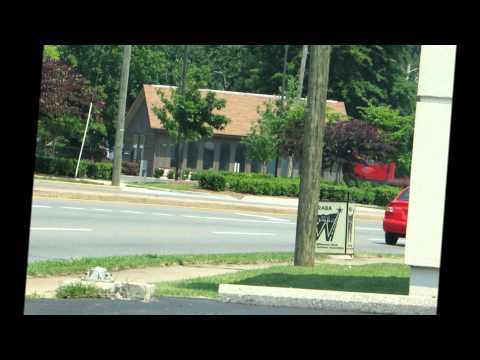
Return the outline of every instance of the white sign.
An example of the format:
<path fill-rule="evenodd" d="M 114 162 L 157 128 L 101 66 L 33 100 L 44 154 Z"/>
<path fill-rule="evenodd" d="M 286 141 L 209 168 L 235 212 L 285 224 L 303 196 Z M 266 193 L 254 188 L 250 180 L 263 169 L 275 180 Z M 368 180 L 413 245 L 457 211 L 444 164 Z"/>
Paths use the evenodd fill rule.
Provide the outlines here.
<path fill-rule="evenodd" d="M 317 253 L 340 254 L 353 254 L 354 234 L 355 225 L 354 218 L 354 207 L 346 202 L 320 202 L 318 212 L 316 238 L 315 248 Z"/>

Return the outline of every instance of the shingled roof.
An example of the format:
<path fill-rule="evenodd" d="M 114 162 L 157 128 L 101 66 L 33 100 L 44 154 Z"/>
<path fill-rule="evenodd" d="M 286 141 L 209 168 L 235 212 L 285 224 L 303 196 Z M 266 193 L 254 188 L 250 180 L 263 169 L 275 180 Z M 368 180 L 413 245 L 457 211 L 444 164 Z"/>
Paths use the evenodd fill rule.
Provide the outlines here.
<path fill-rule="evenodd" d="M 216 113 L 229 117 L 230 121 L 223 130 L 214 130 L 214 134 L 220 135 L 241 136 L 246 136 L 249 132 L 252 124 L 258 121 L 259 116 L 257 110 L 258 107 L 264 109 L 267 102 L 277 99 L 279 96 L 250 93 L 235 92 L 204 89 L 200 89 L 201 94 L 211 91 L 215 93 L 217 97 L 226 100 L 226 107 Z M 137 108 L 144 103 L 147 107 L 148 120 L 151 128 L 160 130 L 163 129 L 162 123 L 153 110 L 154 107 L 162 107 L 162 102 L 160 96 L 157 91 L 161 90 L 167 99 L 171 97 L 171 91 L 176 87 L 161 85 L 144 85 L 143 90 L 132 105 L 126 117 L 126 124 L 134 114 Z M 336 112 L 346 115 L 346 111 L 344 103 L 339 101 L 327 100 L 327 107 Z"/>

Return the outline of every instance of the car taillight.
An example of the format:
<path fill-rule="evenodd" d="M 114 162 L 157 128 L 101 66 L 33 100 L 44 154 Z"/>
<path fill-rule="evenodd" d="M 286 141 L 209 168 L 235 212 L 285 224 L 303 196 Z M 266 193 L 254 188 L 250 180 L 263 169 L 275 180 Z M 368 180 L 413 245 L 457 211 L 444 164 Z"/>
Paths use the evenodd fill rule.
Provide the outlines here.
<path fill-rule="evenodd" d="M 395 212 L 394 211 L 394 208 L 392 207 L 387 207 L 386 210 L 386 212 L 391 213 Z"/>

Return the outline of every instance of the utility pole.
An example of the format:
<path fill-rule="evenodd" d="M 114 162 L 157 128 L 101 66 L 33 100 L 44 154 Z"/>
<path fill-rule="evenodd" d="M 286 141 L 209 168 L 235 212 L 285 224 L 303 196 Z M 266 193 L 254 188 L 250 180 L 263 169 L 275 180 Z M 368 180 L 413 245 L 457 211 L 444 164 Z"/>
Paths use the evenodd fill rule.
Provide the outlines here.
<path fill-rule="evenodd" d="M 282 83 L 281 104 L 281 111 L 283 114 L 284 108 L 284 99 L 285 95 L 286 79 L 287 64 L 288 54 L 288 45 L 285 45 L 283 70 Z M 275 163 L 275 177 L 279 176 L 278 175 L 278 170 L 279 156 L 277 152 L 277 155 Z"/>
<path fill-rule="evenodd" d="M 187 76 L 188 53 L 189 49 L 189 45 L 184 45 L 184 49 L 182 69 L 181 78 L 180 88 L 180 92 L 182 99 L 184 99 L 186 86 Z M 176 165 L 175 180 L 179 179 L 181 168 L 181 164 L 183 160 L 183 150 L 184 144 L 179 142 L 181 137 L 177 136 L 177 154 L 176 159 L 177 157 Z"/>
<path fill-rule="evenodd" d="M 320 191 L 320 177 L 325 119 L 326 103 L 331 45 L 312 45 L 310 61 L 308 91 L 308 98 L 307 113 L 305 121 L 302 168 L 297 221 L 294 266 L 308 266 L 313 267 L 315 263 L 315 239 L 318 211 L 318 206 Z"/>
<path fill-rule="evenodd" d="M 112 186 L 120 186 L 120 179 L 122 164 L 122 157 L 124 137 L 124 127 L 126 108 L 126 102 L 128 83 L 129 72 L 131 52 L 131 45 L 125 45 L 124 48 L 122 65 L 121 69 L 120 90 L 120 94 L 116 129 L 114 153 L 114 159 L 112 177 Z"/>

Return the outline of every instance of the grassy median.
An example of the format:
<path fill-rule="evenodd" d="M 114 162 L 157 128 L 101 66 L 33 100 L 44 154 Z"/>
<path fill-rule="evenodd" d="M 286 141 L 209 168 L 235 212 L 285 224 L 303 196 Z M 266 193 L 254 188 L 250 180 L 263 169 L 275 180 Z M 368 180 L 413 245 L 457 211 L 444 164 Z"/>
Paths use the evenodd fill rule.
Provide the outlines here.
<path fill-rule="evenodd" d="M 403 264 L 383 264 L 356 265 L 352 266 L 345 265 L 319 264 L 312 268 L 288 266 L 273 266 L 267 269 L 241 271 L 236 273 L 172 282 L 156 283 L 155 296 L 199 297 L 215 298 L 218 294 L 218 288 L 220 283 L 229 284 L 266 286 L 294 288 L 377 293 L 408 295 L 410 270 L 408 266 Z"/>
<path fill-rule="evenodd" d="M 165 182 L 132 182 L 127 184 L 128 187 L 137 187 L 149 189 L 165 189 L 183 191 L 187 191 L 192 190 L 199 189 L 197 182 L 191 183 L 187 183 Z"/>

